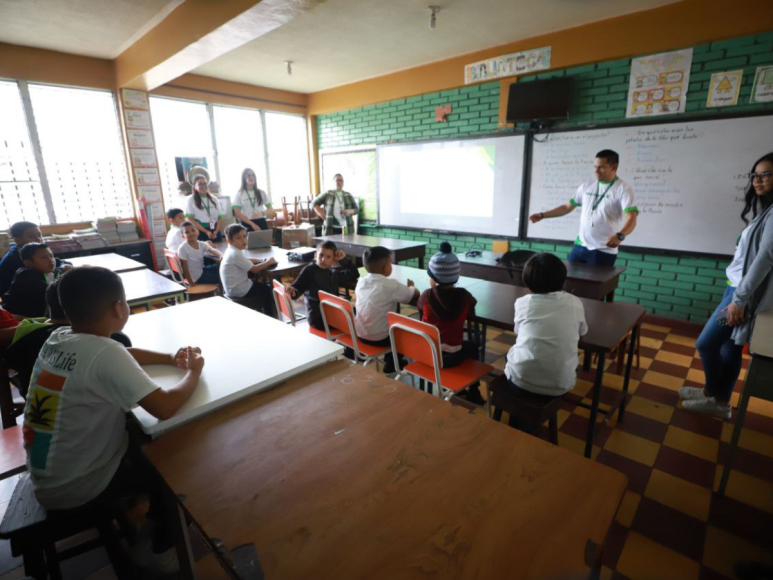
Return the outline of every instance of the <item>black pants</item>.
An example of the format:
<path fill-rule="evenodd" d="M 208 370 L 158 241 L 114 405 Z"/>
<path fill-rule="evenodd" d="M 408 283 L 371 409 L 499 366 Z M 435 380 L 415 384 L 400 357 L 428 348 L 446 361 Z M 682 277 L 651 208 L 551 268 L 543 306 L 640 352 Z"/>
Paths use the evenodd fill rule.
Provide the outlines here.
<path fill-rule="evenodd" d="M 211 239 L 203 232 L 199 231 L 197 240 L 201 241 L 212 242 L 220 242 L 222 239 L 222 235 L 220 231 L 215 238 Z M 208 228 L 204 226 L 210 233 L 214 233 L 214 228 Z"/>
<path fill-rule="evenodd" d="M 241 221 L 241 223 L 246 229 L 247 227 L 248 232 L 253 230 L 251 223 L 257 225 L 259 229 L 264 230 L 268 230 L 268 223 L 265 217 L 260 218 L 251 219 L 248 221 Z"/>
<path fill-rule="evenodd" d="M 460 365 L 467 359 L 478 360 L 479 358 L 479 351 L 478 347 L 474 342 L 464 340 L 460 350 L 452 353 L 446 352 L 442 353 L 444 368 L 451 368 Z M 468 388 L 468 393 L 475 396 L 475 392 L 479 394 L 479 383 L 475 383 Z"/>
<path fill-rule="evenodd" d="M 254 298 L 258 299 L 258 310 L 268 316 L 275 317 L 275 307 L 271 288 L 266 284 L 258 280 L 253 280 L 252 286 L 244 298 Z"/>
<path fill-rule="evenodd" d="M 379 340 L 374 341 L 362 338 L 357 339 L 368 345 L 373 346 L 390 346 L 391 344 L 390 338 L 387 336 L 386 338 Z M 384 356 L 384 362 L 385 366 L 390 366 L 394 367 L 394 357 L 391 348 Z"/>

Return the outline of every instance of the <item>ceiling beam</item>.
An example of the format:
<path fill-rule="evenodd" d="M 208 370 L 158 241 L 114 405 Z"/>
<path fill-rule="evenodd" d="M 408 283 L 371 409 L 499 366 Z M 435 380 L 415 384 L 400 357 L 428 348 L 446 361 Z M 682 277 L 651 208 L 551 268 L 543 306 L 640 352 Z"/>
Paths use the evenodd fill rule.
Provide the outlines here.
<path fill-rule="evenodd" d="M 316 6 L 324 0 L 230 0 L 226 2 L 215 2 L 211 0 L 186 0 L 150 31 L 116 58 L 115 63 L 116 84 L 118 88 L 131 88 L 149 91 L 185 74 L 198 67 L 283 25 Z"/>

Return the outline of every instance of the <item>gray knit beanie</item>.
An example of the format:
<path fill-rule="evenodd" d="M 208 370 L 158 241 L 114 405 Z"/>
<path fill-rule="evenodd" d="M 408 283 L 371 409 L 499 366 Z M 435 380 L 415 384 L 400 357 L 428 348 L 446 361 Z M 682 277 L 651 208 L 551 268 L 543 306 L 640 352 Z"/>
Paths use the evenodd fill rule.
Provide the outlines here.
<path fill-rule="evenodd" d="M 458 258 L 453 252 L 451 244 L 445 240 L 439 247 L 440 251 L 433 256 L 430 260 L 428 268 L 428 275 L 440 284 L 456 284 L 460 275 L 460 264 Z"/>

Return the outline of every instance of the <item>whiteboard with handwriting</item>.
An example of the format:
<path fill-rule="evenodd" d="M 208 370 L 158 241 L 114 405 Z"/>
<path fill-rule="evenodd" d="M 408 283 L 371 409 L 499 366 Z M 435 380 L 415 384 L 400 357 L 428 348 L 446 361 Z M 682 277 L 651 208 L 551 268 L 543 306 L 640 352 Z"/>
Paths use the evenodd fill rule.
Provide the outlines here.
<path fill-rule="evenodd" d="M 753 163 L 762 156 L 773 151 L 773 116 L 752 117 L 657 125 L 620 127 L 553 133 L 545 143 L 533 142 L 529 207 L 529 215 L 566 203 L 584 180 L 593 178 L 593 162 L 596 153 L 603 149 L 613 149 L 621 155 L 618 176 L 633 185 L 640 213 L 637 228 L 624 244 L 633 247 L 732 255 L 736 240 L 744 225 L 739 216 L 743 208 L 743 197 Z M 576 210 L 566 216 L 528 225 L 528 238 L 572 241 L 578 236 L 580 212 Z"/>

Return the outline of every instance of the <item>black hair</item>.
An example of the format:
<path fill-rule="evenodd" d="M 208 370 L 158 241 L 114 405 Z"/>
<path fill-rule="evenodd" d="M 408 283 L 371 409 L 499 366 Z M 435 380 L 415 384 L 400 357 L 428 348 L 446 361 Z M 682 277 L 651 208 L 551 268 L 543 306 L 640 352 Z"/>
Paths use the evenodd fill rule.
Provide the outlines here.
<path fill-rule="evenodd" d="M 33 242 L 24 245 L 20 251 L 20 256 L 23 261 L 33 260 L 35 254 L 39 251 L 43 249 L 47 249 L 50 247 L 45 243 L 41 243 Z"/>
<path fill-rule="evenodd" d="M 192 194 L 194 197 L 194 203 L 199 210 L 203 209 L 203 204 L 201 196 L 198 192 L 195 186 L 197 179 L 201 178 L 206 180 L 206 177 L 198 173 L 193 179 L 191 184 L 192 190 Z M 207 188 L 206 195 L 209 199 L 211 203 L 215 205 L 215 207 L 219 207 L 217 199 L 209 190 L 209 184 L 207 184 Z"/>
<path fill-rule="evenodd" d="M 47 287 L 45 295 L 46 303 L 50 312 L 50 318 L 57 320 L 68 319 L 63 309 L 58 295 L 58 291 L 60 279 L 56 279 Z"/>
<path fill-rule="evenodd" d="M 116 273 L 101 267 L 82 266 L 69 271 L 60 278 L 58 294 L 62 308 L 67 318 L 74 324 L 85 322 L 98 322 L 116 302 L 125 301 L 125 293 L 121 278 Z"/>
<path fill-rule="evenodd" d="M 38 225 L 34 223 L 26 221 L 21 221 L 13 224 L 10 229 L 10 233 L 11 237 L 16 238 L 21 238 L 26 231 L 31 228 L 38 227 Z"/>
<path fill-rule="evenodd" d="M 170 220 L 174 219 L 178 214 L 183 213 L 183 210 L 182 210 L 178 208 L 172 208 L 166 211 L 166 217 Z"/>
<path fill-rule="evenodd" d="M 605 149 L 600 151 L 596 154 L 596 158 L 600 158 L 604 159 L 612 165 L 617 167 L 619 164 L 619 157 L 618 153 L 610 149 Z"/>
<path fill-rule="evenodd" d="M 195 227 L 192 221 L 190 220 L 185 220 L 180 226 L 181 230 L 182 229 L 186 227 Z"/>
<path fill-rule="evenodd" d="M 241 191 L 247 192 L 248 191 L 246 180 L 247 173 L 249 172 L 253 173 L 256 177 L 256 182 L 255 187 L 256 197 L 258 205 L 262 205 L 266 204 L 268 200 L 265 196 L 265 193 L 257 187 L 257 175 L 254 170 L 249 168 L 245 168 L 241 175 Z"/>
<path fill-rule="evenodd" d="M 391 260 L 391 251 L 384 247 L 380 246 L 376 246 L 366 250 L 363 254 L 363 264 L 365 268 L 369 273 L 373 273 L 375 271 L 381 271 L 386 263 Z"/>
<path fill-rule="evenodd" d="M 317 250 L 330 250 L 335 254 L 338 250 L 336 245 L 334 242 L 327 240 L 329 241 L 320 242 L 317 246 Z"/>
<path fill-rule="evenodd" d="M 745 205 L 741 214 L 741 218 L 747 225 L 750 220 L 746 217 L 751 210 L 753 219 L 759 212 L 763 211 L 773 203 L 773 194 L 769 193 L 763 196 L 758 196 L 751 181 L 750 181 L 746 190 L 744 198 Z M 751 174 L 755 171 L 757 165 L 762 162 L 768 162 L 773 164 L 773 151 L 758 159 L 751 168 Z M 758 204 L 760 207 L 758 211 Z"/>
<path fill-rule="evenodd" d="M 562 290 L 567 276 L 567 269 L 563 261 L 553 254 L 549 253 L 538 253 L 531 257 L 524 266 L 522 277 L 525 284 L 533 294 L 545 294 Z"/>
<path fill-rule="evenodd" d="M 225 233 L 227 240 L 231 241 L 239 232 L 246 231 L 246 228 L 240 224 L 234 222 L 225 228 Z"/>

